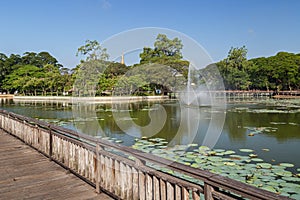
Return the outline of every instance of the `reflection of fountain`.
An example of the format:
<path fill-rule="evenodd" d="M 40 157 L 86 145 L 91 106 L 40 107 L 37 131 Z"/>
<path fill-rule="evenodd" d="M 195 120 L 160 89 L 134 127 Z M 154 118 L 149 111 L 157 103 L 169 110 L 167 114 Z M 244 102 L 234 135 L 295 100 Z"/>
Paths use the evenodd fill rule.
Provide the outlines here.
<path fill-rule="evenodd" d="M 200 111 L 199 107 L 192 107 L 182 106 L 181 104 L 180 111 L 181 113 L 179 117 L 180 117 L 180 125 L 178 130 L 175 136 L 169 144 L 171 146 L 173 146 L 177 144 L 185 144 L 185 145 L 193 143 L 193 141 L 196 137 L 199 126 L 200 115 Z"/>
<path fill-rule="evenodd" d="M 192 103 L 193 99 L 190 92 L 191 92 L 191 67 L 189 67 L 188 75 L 187 88 L 186 93 L 187 91 L 187 102 L 186 100 L 187 105 L 190 105 Z"/>
<path fill-rule="evenodd" d="M 210 90 L 215 90 L 213 83 L 217 81 L 212 77 L 208 77 L 211 79 L 205 79 L 205 83 L 202 83 L 200 79 L 200 75 L 204 75 L 198 69 L 189 67 L 187 84 L 185 90 L 181 93 L 180 97 L 181 111 L 181 121 L 180 127 L 175 137 L 169 144 L 173 145 L 179 142 L 182 144 L 188 144 L 193 143 L 194 139 L 199 141 L 199 137 L 203 138 L 202 141 L 202 145 L 206 145 L 212 148 L 216 143 L 222 131 L 222 127 L 224 122 L 225 114 L 222 108 L 224 108 L 224 102 L 220 101 L 219 103 L 214 97 L 210 95 Z M 207 113 L 210 119 L 208 122 L 200 124 L 200 120 L 204 117 L 200 115 L 200 110 L 203 106 L 208 107 Z M 205 130 L 205 133 L 202 132 Z"/>

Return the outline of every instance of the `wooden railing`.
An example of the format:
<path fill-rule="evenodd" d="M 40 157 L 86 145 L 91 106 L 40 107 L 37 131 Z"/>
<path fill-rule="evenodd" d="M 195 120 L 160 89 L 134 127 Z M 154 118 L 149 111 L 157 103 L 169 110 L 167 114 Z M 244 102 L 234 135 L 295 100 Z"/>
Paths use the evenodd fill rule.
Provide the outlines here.
<path fill-rule="evenodd" d="M 199 199 L 204 196 L 207 199 L 240 199 L 244 198 L 253 199 L 264 199 L 268 200 L 277 199 L 290 199 L 268 191 L 267 191 L 215 174 L 199 169 L 194 168 L 146 153 L 121 145 L 98 139 L 40 121 L 5 111 L 0 110 L 0 128 L 5 131 L 17 137 L 23 141 L 73 173 L 95 187 L 97 192 L 103 191 L 118 199 L 182 199 L 186 200 L 191 199 Z M 187 180 L 156 170 L 148 165 L 152 164 L 163 167 L 167 169 L 193 178 L 197 180 L 201 180 L 203 184 L 196 184 Z"/>

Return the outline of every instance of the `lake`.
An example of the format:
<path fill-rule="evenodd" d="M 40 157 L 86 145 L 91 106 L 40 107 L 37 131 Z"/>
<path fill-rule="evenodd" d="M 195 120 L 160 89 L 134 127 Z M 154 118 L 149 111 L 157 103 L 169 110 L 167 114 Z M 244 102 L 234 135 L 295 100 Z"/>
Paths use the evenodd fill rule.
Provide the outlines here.
<path fill-rule="evenodd" d="M 78 103 L 74 104 L 65 102 L 51 102 L 17 101 L 1 99 L 0 108 L 20 114 L 46 121 L 52 123 L 78 131 L 82 133 L 104 138 L 105 139 L 117 141 L 125 145 L 130 146 L 135 143 L 135 138 L 147 137 L 158 138 L 165 138 L 169 146 L 195 143 L 201 145 L 205 144 L 204 140 L 208 133 L 208 129 L 219 131 L 218 129 L 213 129 L 219 116 L 225 116 L 224 126 L 221 122 L 216 126 L 222 126 L 219 133 L 213 138 L 212 147 L 216 149 L 224 149 L 239 152 L 239 149 L 252 149 L 258 157 L 269 163 L 275 164 L 282 163 L 293 163 L 295 166 L 289 170 L 295 171 L 300 165 L 300 100 L 282 100 L 262 99 L 242 100 L 228 101 L 225 109 L 217 109 L 213 111 L 208 107 L 194 108 L 184 108 L 176 101 L 152 102 L 101 104 Z M 186 125 L 182 119 L 185 118 Z M 162 118 L 166 118 L 165 122 Z"/>

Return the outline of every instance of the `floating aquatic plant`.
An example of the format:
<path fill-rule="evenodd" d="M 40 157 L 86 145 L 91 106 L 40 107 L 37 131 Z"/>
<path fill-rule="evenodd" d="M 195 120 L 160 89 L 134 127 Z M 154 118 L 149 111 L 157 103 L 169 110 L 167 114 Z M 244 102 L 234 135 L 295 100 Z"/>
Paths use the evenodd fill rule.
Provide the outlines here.
<path fill-rule="evenodd" d="M 253 152 L 253 150 L 249 149 L 239 149 L 239 151 L 244 152 Z"/>
<path fill-rule="evenodd" d="M 282 166 L 287 167 L 294 167 L 294 164 L 288 163 L 281 163 L 278 165 Z"/>
<path fill-rule="evenodd" d="M 192 167 L 210 171 L 214 173 L 240 181 L 269 191 L 293 198 L 300 194 L 300 173 L 294 174 L 285 168 L 295 167 L 292 163 L 282 163 L 275 165 L 265 162 L 251 149 L 238 149 L 242 153 L 251 153 L 247 155 L 238 155 L 234 150 L 216 149 L 211 149 L 206 146 L 198 146 L 194 144 L 188 145 L 176 145 L 173 147 L 167 147 L 164 139 L 148 139 L 145 138 L 141 139 L 136 139 L 136 143 L 132 146 L 145 152 L 150 152 L 154 154 Z M 155 167 L 157 169 L 196 183 L 199 181 L 168 169 L 162 169 L 158 166 Z M 269 151 L 269 149 L 261 149 L 264 151 Z M 295 171 L 300 172 L 300 167 Z"/>

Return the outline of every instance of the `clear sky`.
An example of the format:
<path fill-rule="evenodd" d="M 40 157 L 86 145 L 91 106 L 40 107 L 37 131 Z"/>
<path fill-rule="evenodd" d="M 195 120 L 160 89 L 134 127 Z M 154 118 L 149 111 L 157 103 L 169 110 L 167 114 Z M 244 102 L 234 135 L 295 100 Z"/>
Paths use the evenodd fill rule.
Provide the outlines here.
<path fill-rule="evenodd" d="M 8 55 L 13 54 L 22 54 L 27 51 L 48 51 L 66 67 L 73 68 L 79 63 L 79 59 L 75 55 L 78 47 L 84 44 L 86 39 L 102 41 L 113 35 L 126 30 L 145 27 L 159 27 L 172 29 L 183 33 L 191 37 L 204 47 L 215 62 L 225 58 L 230 48 L 246 46 L 248 50 L 248 57 L 270 56 L 280 51 L 286 51 L 300 53 L 300 0 L 294 0 L 23 0 L 0 0 L 0 51 Z"/>

